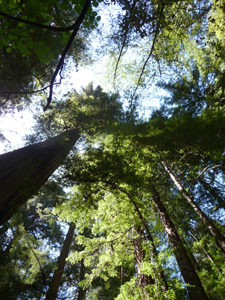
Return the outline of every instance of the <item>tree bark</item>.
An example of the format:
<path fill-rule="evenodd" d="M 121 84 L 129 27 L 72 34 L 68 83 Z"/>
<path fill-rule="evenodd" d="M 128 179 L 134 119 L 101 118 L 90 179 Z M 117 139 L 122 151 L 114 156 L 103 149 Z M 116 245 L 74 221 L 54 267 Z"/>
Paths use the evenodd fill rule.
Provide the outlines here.
<path fill-rule="evenodd" d="M 69 229 L 67 233 L 66 238 L 63 245 L 62 250 L 59 257 L 58 262 L 58 266 L 53 275 L 52 280 L 49 287 L 45 300 L 55 300 L 57 296 L 58 291 L 61 279 L 63 274 L 66 261 L 66 259 L 68 256 L 69 250 L 72 240 L 75 228 L 75 224 L 71 222 L 70 225 Z"/>
<path fill-rule="evenodd" d="M 197 178 L 199 179 L 198 180 L 204 187 L 216 200 L 220 206 L 221 207 L 225 209 L 225 202 L 219 195 L 215 189 L 216 188 L 211 187 L 201 176 Z"/>
<path fill-rule="evenodd" d="M 154 187 L 152 187 L 153 199 L 166 233 L 168 237 L 170 245 L 174 251 L 174 254 L 185 282 L 187 285 L 187 287 L 191 300 L 209 300 L 206 294 L 199 278 L 191 261 L 181 240 L 178 233 L 165 208 L 162 202 L 158 193 Z"/>
<path fill-rule="evenodd" d="M 52 174 L 62 163 L 78 139 L 79 137 L 79 129 L 75 129 L 71 130 L 68 130 L 57 136 L 43 142 L 32 145 L 4 154 L 0 155 L 0 183 L 1 181 L 0 190 L 0 225 L 12 217 L 15 212 L 33 195 L 40 189 Z"/>
<path fill-rule="evenodd" d="M 119 190 L 127 195 L 130 201 L 130 202 L 134 207 L 135 211 L 137 214 L 142 223 L 144 230 L 145 228 L 145 234 L 143 235 L 146 235 L 149 242 L 151 246 L 151 249 L 153 257 L 157 262 L 158 258 L 158 252 L 156 248 L 155 247 L 153 239 L 149 229 L 148 226 L 147 222 L 145 218 L 142 214 L 136 203 L 130 194 L 125 190 L 117 185 L 116 186 L 118 190 L 119 188 Z M 168 290 L 168 286 L 165 275 L 162 269 L 158 272 L 159 279 L 160 277 L 161 291 L 163 292 Z"/>
<path fill-rule="evenodd" d="M 79 285 L 78 291 L 78 295 L 77 300 L 85 300 L 85 297 L 87 289 L 84 288 Z M 85 270 L 84 259 L 82 259 L 80 263 L 81 263 L 80 267 L 80 271 L 79 282 L 80 282 L 85 279 Z"/>
<path fill-rule="evenodd" d="M 162 163 L 164 167 L 177 187 L 183 195 L 185 198 L 193 208 L 198 215 L 201 219 L 205 225 L 206 227 L 211 233 L 220 246 L 223 252 L 225 252 L 225 239 L 223 235 L 221 233 L 215 226 L 213 223 L 200 208 L 194 201 L 187 191 L 184 188 L 176 177 L 168 166 L 162 160 Z"/>
<path fill-rule="evenodd" d="M 139 237 L 133 239 L 134 255 L 136 264 L 138 279 L 139 277 L 139 284 L 141 289 L 144 289 L 147 285 L 156 283 L 152 276 L 149 276 L 141 272 L 141 266 L 144 261 L 146 256 L 145 253 L 145 252 L 142 246 L 142 244 L 144 237 L 142 234 L 141 228 L 138 228 L 138 230 L 133 229 L 134 233 L 139 235 Z"/>

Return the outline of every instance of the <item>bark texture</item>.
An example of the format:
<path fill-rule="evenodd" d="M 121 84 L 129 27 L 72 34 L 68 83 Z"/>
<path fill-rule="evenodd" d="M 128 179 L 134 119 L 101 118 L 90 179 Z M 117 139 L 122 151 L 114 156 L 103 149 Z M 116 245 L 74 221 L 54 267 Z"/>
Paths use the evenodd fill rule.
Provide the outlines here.
<path fill-rule="evenodd" d="M 165 163 L 166 162 L 162 162 L 163 165 L 173 181 L 185 198 L 193 208 L 198 215 L 201 219 L 202 220 L 206 227 L 211 233 L 220 246 L 220 247 L 225 254 L 225 238 L 212 222 L 200 208 L 194 201 L 192 197 L 189 194 L 184 188 L 181 184 L 177 177 L 175 176 L 171 170 Z"/>
<path fill-rule="evenodd" d="M 75 129 L 71 130 L 68 130 L 55 137 L 43 142 L 35 144 L 4 154 L 0 155 L 0 183 L 1 181 L 0 190 L 0 225 L 12 217 L 15 212 L 33 195 L 40 189 L 52 174 L 62 163 L 78 139 L 79 137 L 79 129 Z"/>
<path fill-rule="evenodd" d="M 175 257 L 179 266 L 179 268 L 186 284 L 191 300 L 209 300 L 206 294 L 199 278 L 191 261 L 181 240 L 178 233 L 165 208 L 162 202 L 158 193 L 155 188 L 152 188 L 153 194 L 153 198 L 155 205 L 160 217 L 169 240 L 170 245 L 174 252 Z"/>
<path fill-rule="evenodd" d="M 63 274 L 66 261 L 66 259 L 68 256 L 69 250 L 72 240 L 75 228 L 75 224 L 73 223 L 71 223 L 64 242 L 58 261 L 58 266 L 53 275 L 52 280 L 47 293 L 45 300 L 55 300 L 57 297 L 57 295 L 61 279 Z"/>

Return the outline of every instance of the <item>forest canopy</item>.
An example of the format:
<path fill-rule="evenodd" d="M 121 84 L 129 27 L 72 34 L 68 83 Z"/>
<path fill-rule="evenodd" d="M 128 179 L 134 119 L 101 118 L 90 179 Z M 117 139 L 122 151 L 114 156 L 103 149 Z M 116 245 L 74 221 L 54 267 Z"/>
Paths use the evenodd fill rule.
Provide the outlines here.
<path fill-rule="evenodd" d="M 0 114 L 3 121 L 17 112 L 30 110 L 34 112 L 33 133 L 27 132 L 24 147 L 0 155 L 0 230 L 1 234 L 0 251 L 0 299 L 44 299 L 95 300 L 100 299 L 131 300 L 184 300 L 223 300 L 225 292 L 225 184 L 224 154 L 225 128 L 225 3 L 221 0 L 178 1 L 172 0 L 62 0 L 1 0 L 0 8 Z M 73 67 L 78 72 L 85 66 L 92 67 L 99 82 L 95 85 L 91 82 L 79 91 L 63 87 Z M 5 141 L 4 132 L 0 130 L 0 140 Z"/>

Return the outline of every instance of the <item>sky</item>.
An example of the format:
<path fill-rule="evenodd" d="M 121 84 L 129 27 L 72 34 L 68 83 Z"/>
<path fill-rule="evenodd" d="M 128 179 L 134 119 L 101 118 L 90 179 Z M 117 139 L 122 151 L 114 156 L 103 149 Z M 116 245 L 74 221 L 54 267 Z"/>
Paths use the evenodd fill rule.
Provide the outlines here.
<path fill-rule="evenodd" d="M 72 63 L 68 68 L 70 78 L 67 76 L 62 82 L 60 86 L 54 88 L 55 94 L 58 97 L 66 93 L 72 89 L 76 89 L 78 94 L 82 87 L 86 87 L 88 83 L 93 82 L 94 89 L 99 83 L 105 92 L 112 91 L 112 84 L 110 78 L 105 74 L 103 74 L 104 67 L 106 67 L 108 58 L 104 57 L 101 61 L 96 64 L 92 68 L 86 68 L 82 67 L 77 73 Z M 32 125 L 34 124 L 32 116 L 32 108 L 26 110 L 19 113 L 15 112 L 14 116 L 8 115 L 3 117 L 2 120 L 0 117 L 0 132 L 3 133 L 7 140 L 3 143 L 0 142 L 0 154 L 14 150 L 23 147 L 24 143 L 24 139 L 25 135 L 31 133 Z M 149 115 L 148 107 L 154 105 L 159 106 L 154 96 L 153 96 L 151 100 L 147 97 L 147 102 L 142 102 L 145 108 L 144 112 L 145 116 Z M 107 11 L 107 13 L 101 14 L 103 16 L 102 20 L 103 24 L 107 23 L 107 17 L 118 14 L 115 6 L 112 11 Z M 151 90 L 147 90 L 147 95 L 155 93 Z M 130 54 L 127 59 L 131 59 L 133 53 Z M 119 89 L 121 89 L 121 83 L 120 81 Z M 93 50 L 95 47 L 93 44 Z M 57 77 L 56 80 L 57 83 Z"/>
<path fill-rule="evenodd" d="M 17 112 L 13 115 L 8 115 L 5 117 L 0 118 L 0 132 L 2 132 L 7 139 L 4 143 L 0 143 L 0 154 L 14 150 L 23 147 L 24 143 L 23 139 L 25 135 L 29 133 L 32 127 L 33 123 L 32 112 L 30 108 L 26 110 L 21 112 Z M 93 81 L 94 87 L 97 85 L 96 80 L 96 76 L 92 70 L 83 68 L 76 73 L 74 69 L 71 73 L 71 78 L 63 81 L 60 87 L 60 92 L 65 93 L 74 88 L 79 92 L 82 86 L 85 87 L 89 83 Z"/>
<path fill-rule="evenodd" d="M 33 113 L 31 108 L 20 112 L 15 112 L 13 116 L 9 115 L 0 118 L 0 130 L 4 135 L 7 140 L 3 143 L 0 142 L 0 154 L 15 150 L 24 146 L 24 139 L 25 135 L 30 133 L 34 123 L 32 115 Z M 92 69 L 82 68 L 77 72 L 74 70 L 71 71 L 70 78 L 65 79 L 60 86 L 60 93 L 64 94 L 74 88 L 78 92 L 84 87 L 88 85 L 88 83 L 93 82 L 94 89 L 98 85 L 102 83 L 102 75 L 100 72 L 101 67 L 98 67 L 98 69 L 95 69 L 95 73 Z M 156 99 L 152 99 L 151 103 L 147 103 L 143 102 L 143 105 L 146 107 L 145 114 L 149 115 L 147 107 L 152 104 L 159 106 L 159 104 Z M 104 83 L 103 90 L 104 88 L 107 93 L 108 89 Z M 150 93 L 154 93 L 151 90 Z"/>

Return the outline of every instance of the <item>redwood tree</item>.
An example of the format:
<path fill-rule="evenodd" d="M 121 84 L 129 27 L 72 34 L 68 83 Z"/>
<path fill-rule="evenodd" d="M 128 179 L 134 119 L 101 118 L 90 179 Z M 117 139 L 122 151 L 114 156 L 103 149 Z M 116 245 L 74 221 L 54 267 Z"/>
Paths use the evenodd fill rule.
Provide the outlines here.
<path fill-rule="evenodd" d="M 58 261 L 58 265 L 56 270 L 55 270 L 45 299 L 48 300 L 55 300 L 57 297 L 57 295 L 60 283 L 63 273 L 66 261 L 66 259 L 68 256 L 70 246 L 72 242 L 74 232 L 75 228 L 75 224 L 73 223 L 71 223 L 67 233 L 66 238 L 63 245 Z"/>
<path fill-rule="evenodd" d="M 155 205 L 160 217 L 161 221 L 163 224 L 164 228 L 169 240 L 170 245 L 173 250 L 182 275 L 187 286 L 188 291 L 190 296 L 192 300 L 207 300 L 208 298 L 206 294 L 199 278 L 192 263 L 182 242 L 177 231 L 166 210 L 160 198 L 160 195 L 154 187 L 152 189 L 153 193 L 152 197 L 154 201 Z"/>
<path fill-rule="evenodd" d="M 72 130 L 68 130 L 51 139 L 0 155 L 0 179 L 1 183 L 0 192 L 0 223 L 1 225 L 7 220 L 32 196 L 38 191 L 53 173 L 62 163 L 78 139 L 79 137 L 79 129 L 77 128 Z"/>

